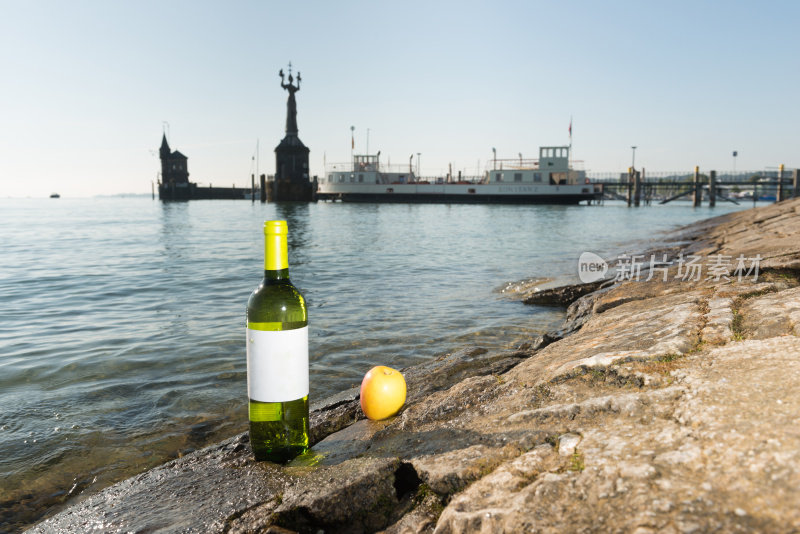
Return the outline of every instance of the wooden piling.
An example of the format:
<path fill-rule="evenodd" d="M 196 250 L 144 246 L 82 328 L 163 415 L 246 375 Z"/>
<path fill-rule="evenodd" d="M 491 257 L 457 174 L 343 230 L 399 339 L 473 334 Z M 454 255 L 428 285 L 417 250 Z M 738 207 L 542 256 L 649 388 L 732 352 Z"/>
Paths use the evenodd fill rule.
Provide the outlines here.
<path fill-rule="evenodd" d="M 251 173 L 251 203 L 255 203 L 255 175 Z"/>
<path fill-rule="evenodd" d="M 800 194 L 799 187 L 800 185 L 799 180 L 800 172 L 798 169 L 794 169 L 793 172 L 793 198 L 797 198 Z"/>
<path fill-rule="evenodd" d="M 782 163 L 779 167 L 777 184 L 776 197 L 776 202 L 780 202 L 780 201 L 784 200 L 784 189 L 783 185 L 784 175 L 784 166 Z"/>
<path fill-rule="evenodd" d="M 641 197 L 641 173 L 638 171 L 634 171 L 634 206 L 639 208 Z"/>
<path fill-rule="evenodd" d="M 702 197 L 702 190 L 700 182 L 699 166 L 696 166 L 694 170 L 694 186 L 693 203 L 693 207 L 697 207 L 701 205 Z"/>
<path fill-rule="evenodd" d="M 715 207 L 716 201 L 716 171 L 712 169 L 709 173 L 709 207 Z"/>
<path fill-rule="evenodd" d="M 265 174 L 261 174 L 260 177 L 260 199 L 261 203 L 265 203 L 267 200 L 266 178 Z"/>
<path fill-rule="evenodd" d="M 634 171 L 632 167 L 628 169 L 627 195 L 626 193 L 627 207 L 631 207 L 632 203 L 632 199 L 633 177 Z"/>

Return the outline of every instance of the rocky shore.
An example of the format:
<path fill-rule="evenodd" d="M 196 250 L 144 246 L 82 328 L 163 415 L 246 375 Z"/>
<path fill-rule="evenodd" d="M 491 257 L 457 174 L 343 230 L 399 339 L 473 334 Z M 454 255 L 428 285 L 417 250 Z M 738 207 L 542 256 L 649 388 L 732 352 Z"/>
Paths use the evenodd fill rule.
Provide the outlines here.
<path fill-rule="evenodd" d="M 359 411 L 357 390 L 344 392 L 312 407 L 313 451 L 286 467 L 253 461 L 245 433 L 114 485 L 32 528 L 31 532 L 385 532 L 390 533 L 537 532 L 800 532 L 800 198 L 700 222 L 673 234 L 674 246 L 643 255 L 666 258 L 671 265 L 637 271 L 638 277 L 549 292 L 545 304 L 569 306 L 564 326 L 506 353 L 469 348 L 404 371 L 410 389 L 407 404 L 399 415 L 385 422 L 368 422 Z M 706 269 L 697 278 L 687 275 L 689 257 L 701 258 Z M 737 258 L 749 259 L 750 273 L 736 272 Z M 520 296 L 535 304 L 535 295 Z"/>

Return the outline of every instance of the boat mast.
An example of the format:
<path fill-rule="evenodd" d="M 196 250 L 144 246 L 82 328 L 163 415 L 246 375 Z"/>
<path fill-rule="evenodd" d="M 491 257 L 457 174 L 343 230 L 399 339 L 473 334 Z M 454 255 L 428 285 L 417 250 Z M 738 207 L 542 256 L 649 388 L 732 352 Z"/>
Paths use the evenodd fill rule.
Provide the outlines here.
<path fill-rule="evenodd" d="M 569 151 L 568 168 L 568 172 L 572 165 L 571 166 L 572 158 L 572 116 L 570 117 L 569 132 Z"/>

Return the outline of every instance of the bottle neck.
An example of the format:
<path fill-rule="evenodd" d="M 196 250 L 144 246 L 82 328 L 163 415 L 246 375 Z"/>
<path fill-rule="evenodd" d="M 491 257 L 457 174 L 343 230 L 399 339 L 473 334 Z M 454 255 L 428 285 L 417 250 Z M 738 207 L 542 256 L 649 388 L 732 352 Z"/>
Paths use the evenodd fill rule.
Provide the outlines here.
<path fill-rule="evenodd" d="M 286 278 L 288 278 L 288 256 L 287 237 L 286 233 L 265 233 L 265 261 L 264 266 L 265 272 L 278 273 L 274 276 L 281 276 L 280 273 L 284 272 Z"/>
<path fill-rule="evenodd" d="M 264 278 L 265 282 L 270 282 L 289 281 L 289 268 L 273 270 L 265 269 L 264 274 Z"/>

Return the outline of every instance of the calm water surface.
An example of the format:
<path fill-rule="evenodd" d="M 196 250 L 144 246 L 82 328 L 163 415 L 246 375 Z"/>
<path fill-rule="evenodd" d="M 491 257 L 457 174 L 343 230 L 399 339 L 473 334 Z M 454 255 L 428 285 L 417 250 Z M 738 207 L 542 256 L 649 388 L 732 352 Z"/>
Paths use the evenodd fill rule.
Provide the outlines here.
<path fill-rule="evenodd" d="M 685 203 L 636 209 L 617 204 L 590 207 L 455 205 L 261 204 L 244 201 L 205 201 L 165 204 L 146 198 L 0 200 L 0 478 L 0 530 L 14 530 L 111 483 L 247 428 L 246 365 L 244 351 L 244 304 L 263 274 L 263 220 L 280 218 L 289 220 L 291 276 L 309 301 L 312 402 L 355 384 L 372 365 L 408 366 L 468 344 L 508 349 L 559 324 L 561 310 L 525 306 L 501 295 L 506 282 L 575 273 L 578 255 L 586 249 L 611 256 L 635 240 L 658 237 L 660 231 L 739 208 L 732 205 L 694 209 Z"/>

